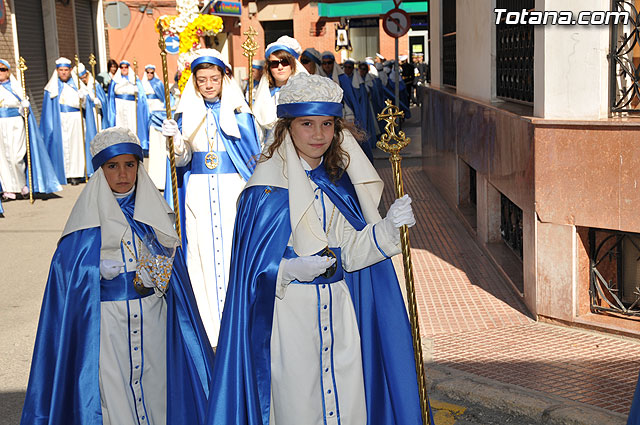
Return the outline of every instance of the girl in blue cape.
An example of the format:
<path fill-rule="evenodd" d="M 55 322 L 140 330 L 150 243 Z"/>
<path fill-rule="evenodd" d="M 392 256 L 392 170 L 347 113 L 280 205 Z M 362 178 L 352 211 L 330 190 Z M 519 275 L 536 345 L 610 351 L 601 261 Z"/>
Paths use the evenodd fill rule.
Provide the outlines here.
<path fill-rule="evenodd" d="M 155 187 L 141 164 L 143 153 L 137 137 L 128 129 L 110 128 L 99 133 L 90 144 L 95 172 L 75 204 L 53 257 L 42 306 L 21 424 L 198 424 L 204 422 L 213 358 L 213 354 L 199 316 L 173 222 L 173 213 Z"/>
<path fill-rule="evenodd" d="M 229 286 L 222 323 L 212 386 L 226 389 L 211 395 L 207 424 L 293 425 L 348 424 L 414 425 L 422 422 L 410 327 L 398 282 L 390 257 L 400 252 L 399 227 L 416 223 L 408 196 L 398 200 L 391 206 L 385 219 L 380 218 L 377 208 L 384 185 L 358 144 L 350 127 L 342 118 L 342 91 L 336 83 L 322 76 L 301 74 L 291 77 L 281 91 L 277 112 L 279 117 L 263 155 L 238 202 Z"/>
<path fill-rule="evenodd" d="M 174 136 L 174 147 L 177 170 L 180 216 L 183 222 L 181 227 L 188 269 L 199 311 L 212 346 L 217 346 L 219 327 L 226 296 L 234 221 L 238 196 L 251 176 L 260 152 L 259 129 L 238 85 L 232 77 L 226 75 L 227 66 L 219 52 L 213 49 L 200 49 L 191 64 L 192 73 L 185 87 L 176 111 L 176 120 L 170 119 L 164 120 L 162 128 L 163 136 Z M 165 196 L 172 196 L 171 186 L 168 180 Z"/>

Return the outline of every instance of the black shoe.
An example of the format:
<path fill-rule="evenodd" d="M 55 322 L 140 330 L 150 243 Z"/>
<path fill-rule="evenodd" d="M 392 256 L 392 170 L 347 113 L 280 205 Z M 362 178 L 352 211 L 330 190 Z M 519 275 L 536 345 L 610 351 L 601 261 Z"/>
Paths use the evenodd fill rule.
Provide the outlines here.
<path fill-rule="evenodd" d="M 72 186 L 75 186 L 79 184 L 80 182 L 78 178 L 72 178 L 70 182 Z"/>

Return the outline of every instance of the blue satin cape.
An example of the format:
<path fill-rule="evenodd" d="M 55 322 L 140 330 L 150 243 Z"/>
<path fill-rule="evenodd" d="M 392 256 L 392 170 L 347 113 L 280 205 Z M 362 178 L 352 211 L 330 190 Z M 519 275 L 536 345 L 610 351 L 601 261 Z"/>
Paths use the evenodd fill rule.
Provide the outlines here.
<path fill-rule="evenodd" d="M 52 98 L 49 92 L 45 90 L 40 125 L 40 131 L 58 181 L 62 184 L 66 184 L 67 179 L 64 168 L 64 157 L 62 137 L 61 116 L 59 99 L 64 85 L 67 84 L 77 91 L 75 83 L 72 79 L 65 83 L 58 79 L 58 95 Z M 97 132 L 93 113 L 87 115 L 86 110 L 82 108 L 85 125 L 85 157 L 87 172 L 87 176 L 91 176 L 94 172 L 91 162 L 90 144 Z M 89 95 L 85 97 L 87 108 L 93 108 L 93 101 L 91 101 Z"/>
<path fill-rule="evenodd" d="M 62 238 L 53 257 L 42 305 L 21 424 L 102 425 L 99 381 L 100 323 L 100 276 L 99 267 L 101 239 L 99 226 L 74 232 Z M 167 424 L 201 424 L 205 418 L 213 360 L 213 353 L 200 318 L 182 254 L 178 252 L 175 257 L 167 298 Z M 128 217 L 135 233 L 149 232 L 151 228 Z"/>
<path fill-rule="evenodd" d="M 140 141 L 143 150 L 148 156 L 149 144 L 149 111 L 145 91 L 140 79 L 136 78 L 136 84 L 138 91 L 138 98 L 136 114 L 137 124 L 136 133 Z M 111 80 L 108 91 L 106 106 L 103 103 L 103 108 L 106 112 L 103 119 L 104 129 L 116 126 L 116 100 L 115 88 L 116 84 L 114 80 Z"/>
<path fill-rule="evenodd" d="M 628 417 L 627 425 L 640 425 L 640 376 L 635 390 L 635 391 L 630 410 Z"/>
<path fill-rule="evenodd" d="M 240 196 L 236 220 L 227 299 L 222 320 L 212 386 L 218 390 L 210 396 L 207 425 L 268 425 L 270 410 L 270 345 L 277 273 L 291 233 L 287 190 L 279 187 L 253 186 L 244 191 Z M 368 425 L 413 425 L 421 423 L 420 407 L 411 332 L 402 296 L 392 263 L 388 259 L 353 273 L 344 273 L 355 310 L 360 334 L 368 420 Z M 361 230 L 366 224 L 353 187 L 346 173 L 335 185 L 331 184 L 323 167 L 313 170 L 311 177 L 322 189 L 354 228 Z"/>
<path fill-rule="evenodd" d="M 406 89 L 406 85 L 401 78 L 399 81 L 399 99 L 400 105 L 397 106 L 405 113 L 404 118 L 409 120 L 411 117 L 411 112 L 410 112 L 408 95 Z M 387 82 L 387 86 L 384 87 L 384 91 L 385 99 L 391 99 L 393 104 L 395 104 L 395 82 L 390 77 Z"/>
<path fill-rule="evenodd" d="M 235 113 L 236 118 L 240 132 L 240 139 L 225 134 L 220 128 L 218 121 L 220 102 L 215 103 L 214 112 L 218 126 L 218 133 L 237 171 L 246 182 L 251 177 L 260 153 L 259 132 L 252 115 L 247 113 Z M 181 226 L 182 245 L 185 253 L 187 246 L 185 220 L 186 215 L 185 208 L 186 190 L 191 172 L 191 162 L 183 167 L 176 167 Z M 171 174 L 169 168 L 167 168 L 164 196 L 169 205 L 174 209 L 173 195 L 171 183 Z M 182 114 L 176 114 L 176 120 L 182 132 Z M 202 126 L 206 128 L 206 123 Z"/>
<path fill-rule="evenodd" d="M 95 92 L 96 96 L 100 101 L 102 105 L 100 109 L 102 113 L 101 126 L 100 128 L 105 128 L 105 121 L 107 121 L 106 116 L 108 112 L 107 104 L 108 102 L 106 94 L 101 84 L 95 81 Z"/>

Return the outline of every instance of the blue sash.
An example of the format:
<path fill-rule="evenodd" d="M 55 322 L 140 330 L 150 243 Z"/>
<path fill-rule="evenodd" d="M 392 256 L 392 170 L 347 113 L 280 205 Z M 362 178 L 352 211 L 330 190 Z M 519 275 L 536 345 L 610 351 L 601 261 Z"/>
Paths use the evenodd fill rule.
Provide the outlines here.
<path fill-rule="evenodd" d="M 155 94 L 147 94 L 147 99 L 156 99 L 161 101 L 165 99 L 163 97 L 162 99 L 159 97 L 154 93 Z M 116 96 L 118 96 L 117 94 Z"/>
<path fill-rule="evenodd" d="M 309 282 L 301 282 L 297 280 L 291 281 L 291 284 L 320 285 L 318 284 L 330 284 L 338 282 L 344 279 L 344 271 L 342 265 L 341 252 L 341 248 L 330 248 L 336 256 L 336 261 L 335 265 L 337 266 L 335 274 L 333 276 L 329 277 L 318 276 L 313 280 Z M 294 251 L 293 246 L 287 246 L 283 256 L 283 258 L 289 259 L 299 257 Z M 316 255 L 321 255 L 321 253 L 317 253 Z"/>
<path fill-rule="evenodd" d="M 115 96 L 117 99 L 121 99 L 129 101 L 134 101 L 135 99 L 135 95 L 127 94 L 115 94 Z"/>
<path fill-rule="evenodd" d="M 60 104 L 60 112 L 66 113 L 69 112 L 79 112 L 80 110 L 81 109 L 77 108 L 62 104 Z"/>
<path fill-rule="evenodd" d="M 137 292 L 134 287 L 133 282 L 136 272 L 126 272 L 120 274 L 111 280 L 100 279 L 100 301 L 119 301 L 139 299 L 146 297 L 154 293 L 149 287 L 149 291 L 145 296 Z"/>
<path fill-rule="evenodd" d="M 17 117 L 21 116 L 19 112 L 19 108 L 0 108 L 0 118 L 4 118 Z"/>
<path fill-rule="evenodd" d="M 226 151 L 214 151 L 218 158 L 218 164 L 216 168 L 212 169 L 207 168 L 205 164 L 205 157 L 209 152 L 193 152 L 191 163 L 191 174 L 234 174 L 238 173 L 229 155 Z"/>

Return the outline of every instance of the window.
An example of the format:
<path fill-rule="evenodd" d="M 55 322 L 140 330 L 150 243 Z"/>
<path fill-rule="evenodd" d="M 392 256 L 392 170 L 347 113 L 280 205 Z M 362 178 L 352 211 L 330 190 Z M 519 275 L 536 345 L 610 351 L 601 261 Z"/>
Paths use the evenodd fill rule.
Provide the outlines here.
<path fill-rule="evenodd" d="M 616 313 L 628 316 L 640 316 L 640 234 L 590 228 L 588 234 L 588 246 L 590 261 L 590 292 L 591 311 L 597 313 Z"/>
<path fill-rule="evenodd" d="M 612 113 L 628 112 L 640 113 L 640 49 L 638 45 L 640 38 L 640 19 L 638 19 L 638 11 L 631 2 L 622 0 L 613 0 L 613 10 L 619 12 L 628 12 L 630 16 L 626 25 L 621 18 L 617 23 L 611 23 L 611 55 L 609 55 L 610 65 L 610 107 Z"/>
<path fill-rule="evenodd" d="M 443 78 L 443 84 L 456 87 L 456 1 L 443 0 L 442 9 L 442 50 L 443 62 L 442 66 Z"/>
<path fill-rule="evenodd" d="M 293 20 L 284 20 L 282 21 L 265 21 L 261 22 L 262 26 L 264 30 L 265 42 L 265 47 L 271 43 L 276 41 L 280 37 L 284 35 L 288 36 L 293 37 Z"/>
<path fill-rule="evenodd" d="M 378 18 L 354 18 L 349 20 L 349 28 L 351 43 L 353 50 L 350 54 L 351 57 L 359 59 L 363 59 L 366 57 L 375 57 L 377 51 L 379 53 L 379 27 Z"/>
<path fill-rule="evenodd" d="M 534 84 L 533 77 L 534 47 L 534 25 L 522 24 L 506 24 L 504 16 L 501 22 L 497 25 L 496 32 L 496 82 L 497 96 L 504 99 L 520 101 L 529 104 L 533 103 Z M 496 0 L 496 8 L 519 12 L 524 9 L 529 10 L 534 9 L 535 0 Z"/>

